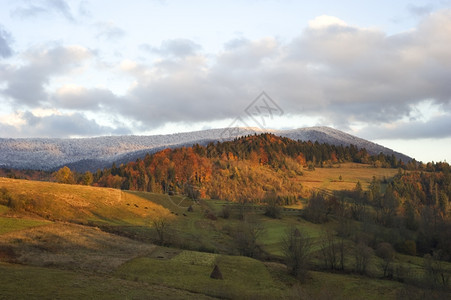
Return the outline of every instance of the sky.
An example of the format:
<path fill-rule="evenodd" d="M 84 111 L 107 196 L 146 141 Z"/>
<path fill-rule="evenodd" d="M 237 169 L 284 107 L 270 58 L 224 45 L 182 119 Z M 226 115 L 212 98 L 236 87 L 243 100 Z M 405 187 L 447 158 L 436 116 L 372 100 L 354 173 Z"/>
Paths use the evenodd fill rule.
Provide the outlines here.
<path fill-rule="evenodd" d="M 134 0 L 128 1 L 0 0 L 0 138 L 46 137 L 72 138 L 129 134 L 163 134 L 235 126 L 260 127 L 264 129 L 291 129 L 310 126 L 329 126 L 375 142 L 423 161 L 451 161 L 451 1 L 388 0 L 370 1 L 347 0 L 343 1 L 296 1 L 292 0 L 206 1 Z"/>

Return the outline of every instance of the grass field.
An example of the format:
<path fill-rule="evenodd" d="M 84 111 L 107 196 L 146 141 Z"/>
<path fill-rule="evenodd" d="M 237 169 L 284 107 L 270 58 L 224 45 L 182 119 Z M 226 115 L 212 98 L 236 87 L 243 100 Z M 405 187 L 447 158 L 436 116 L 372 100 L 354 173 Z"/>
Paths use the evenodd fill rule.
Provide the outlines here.
<path fill-rule="evenodd" d="M 10 232 L 22 230 L 28 228 L 44 225 L 51 223 L 47 221 L 46 221 L 30 219 L 16 218 L 8 217 L 0 217 L 0 235 Z"/>
<path fill-rule="evenodd" d="M 169 211 L 160 205 L 146 200 L 133 194 L 123 192 L 117 189 L 101 188 L 77 185 L 70 185 L 45 182 L 0 178 L 0 187 L 6 188 L 13 198 L 13 203 L 16 211 L 28 211 L 50 220 L 71 221 L 81 223 L 88 223 L 114 225 L 144 225 L 150 222 L 149 220 L 158 216 L 170 216 Z"/>
<path fill-rule="evenodd" d="M 19 265 L 0 263 L 0 276 L 1 286 L 0 299 L 212 299 L 205 295 L 191 293 L 185 290 L 180 290 L 162 285 L 152 285 L 148 283 L 140 282 L 132 280 L 124 280 L 116 277 L 95 275 L 51 268 L 34 267 Z"/>
<path fill-rule="evenodd" d="M 390 178 L 397 174 L 398 170 L 389 168 L 375 168 L 369 165 L 353 163 L 342 163 L 344 164 L 334 165 L 330 168 L 317 168 L 313 171 L 303 170 L 303 176 L 299 177 L 299 182 L 306 188 L 311 190 L 314 189 L 319 189 L 331 191 L 338 190 L 352 190 L 358 181 L 360 181 L 363 188 L 366 188 L 372 180 L 374 175 L 377 179 Z M 340 180 L 340 175 L 342 179 Z"/>
<path fill-rule="evenodd" d="M 184 251 L 170 259 L 159 259 L 142 257 L 131 261 L 125 264 L 118 269 L 116 274 L 121 278 L 142 281 L 152 284 L 163 284 L 163 285 L 215 297 L 226 298 L 256 298 L 271 299 L 286 296 L 288 288 L 281 282 L 274 281 L 269 271 L 262 262 L 249 258 L 188 251 Z M 216 263 L 218 265 L 223 276 L 223 280 L 212 279 L 209 277 Z"/>

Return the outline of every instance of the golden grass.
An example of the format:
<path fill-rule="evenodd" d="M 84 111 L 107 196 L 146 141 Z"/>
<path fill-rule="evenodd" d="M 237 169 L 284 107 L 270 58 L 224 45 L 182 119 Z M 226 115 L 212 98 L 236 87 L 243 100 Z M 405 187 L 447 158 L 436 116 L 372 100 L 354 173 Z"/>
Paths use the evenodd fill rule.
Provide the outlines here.
<path fill-rule="evenodd" d="M 297 177 L 297 181 L 302 184 L 305 189 L 312 190 L 319 189 L 328 191 L 345 190 L 353 190 L 359 180 L 365 190 L 375 175 L 376 179 L 390 178 L 397 174 L 398 170 L 390 168 L 375 168 L 365 164 L 349 163 L 344 163 L 339 165 L 335 165 L 331 168 L 317 168 L 313 171 L 303 170 L 303 176 Z"/>
<path fill-rule="evenodd" d="M 84 223 L 88 222 L 127 225 L 146 225 L 150 219 L 162 216 L 170 217 L 169 211 L 162 206 L 132 194 L 123 192 L 117 189 L 92 187 L 88 186 L 59 184 L 56 183 L 0 178 L 0 187 L 5 187 L 15 200 L 15 213 L 20 212 L 24 212 L 33 213 L 48 219 L 55 220 L 74 221 Z"/>

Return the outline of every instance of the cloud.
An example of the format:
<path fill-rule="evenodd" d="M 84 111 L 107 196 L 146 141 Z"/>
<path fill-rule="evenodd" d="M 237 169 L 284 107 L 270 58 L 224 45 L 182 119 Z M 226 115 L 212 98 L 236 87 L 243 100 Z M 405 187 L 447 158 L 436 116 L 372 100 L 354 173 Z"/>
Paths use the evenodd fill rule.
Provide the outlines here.
<path fill-rule="evenodd" d="M 88 119 L 82 113 L 66 114 L 56 114 L 46 115 L 41 117 L 34 114 L 31 112 L 27 111 L 20 114 L 20 117 L 23 122 L 20 125 L 16 126 L 0 122 L 0 135 L 3 137 L 12 137 L 16 138 L 21 137 L 43 137 L 62 138 L 74 136 L 96 136 L 107 135 L 130 134 L 130 129 L 121 127 L 115 128 L 100 125 L 94 120 Z"/>
<path fill-rule="evenodd" d="M 102 23 L 98 23 L 95 25 L 99 31 L 97 35 L 98 38 L 100 38 L 108 40 L 116 40 L 121 38 L 125 36 L 126 34 L 124 30 L 116 26 L 114 23 L 110 22 L 100 22 Z"/>
<path fill-rule="evenodd" d="M 416 5 L 411 3 L 407 5 L 407 10 L 412 14 L 416 16 L 423 16 L 428 14 L 432 12 L 434 7 L 434 5 L 430 3 L 425 5 Z"/>
<path fill-rule="evenodd" d="M 27 63 L 19 65 L 0 65 L 0 79 L 7 83 L 0 93 L 19 104 L 35 107 L 43 103 L 58 108 L 94 114 L 105 110 L 150 130 L 175 122 L 186 124 L 232 119 L 245 116 L 245 108 L 264 90 L 287 115 L 325 119 L 325 123 L 344 129 L 357 123 L 364 124 L 377 136 L 420 137 L 431 132 L 419 128 L 429 126 L 436 129 L 434 136 L 449 136 L 445 129 L 448 124 L 442 117 L 428 121 L 413 120 L 403 125 L 400 120 L 408 120 L 417 104 L 427 100 L 443 108 L 443 114 L 451 115 L 451 10 L 444 10 L 426 15 L 414 29 L 390 36 L 380 30 L 349 25 L 341 19 L 330 16 L 321 16 L 312 20 L 304 30 L 292 41 L 284 42 L 272 37 L 256 39 L 235 39 L 225 43 L 223 50 L 216 54 L 203 54 L 201 46 L 188 39 L 166 40 L 158 47 L 143 44 L 141 48 L 154 54 L 156 58 L 151 64 L 128 59 L 98 72 L 115 72 L 132 79 L 128 91 L 119 97 L 106 88 L 90 88 L 65 82 L 51 91 L 45 88 L 51 78 L 66 74 L 93 54 L 89 50 L 77 47 L 56 47 L 48 49 L 34 49 L 24 54 Z M 408 133 L 410 123 L 418 134 Z M 100 132 L 93 126 L 93 132 Z"/>
<path fill-rule="evenodd" d="M 244 110 L 262 90 L 266 91 L 288 115 L 320 116 L 328 123 L 346 130 L 352 123 L 361 122 L 369 124 L 388 124 L 409 116 L 414 105 L 428 98 L 447 109 L 451 108 L 451 86 L 448 81 L 451 76 L 451 10 L 445 10 L 426 16 L 416 29 L 390 36 L 379 30 L 351 26 L 337 18 L 322 16 L 313 20 L 300 36 L 289 43 L 283 44 L 271 37 L 256 40 L 238 39 L 226 43 L 223 50 L 213 58 L 194 53 L 193 47 L 177 47 L 178 43 L 165 43 L 157 50 L 166 53 L 177 53 L 178 57 L 164 56 L 151 65 L 143 65 L 135 62 L 126 64 L 128 73 L 135 77 L 135 81 L 128 94 L 121 98 L 114 109 L 119 113 L 154 128 L 176 120 L 182 122 L 197 122 L 228 119 L 244 115 Z"/>
<path fill-rule="evenodd" d="M 49 49 L 43 48 L 33 49 L 27 52 L 24 56 L 28 64 L 18 66 L 13 64 L 0 67 L 0 81 L 7 82 L 7 88 L 0 90 L 0 94 L 12 99 L 15 104 L 26 105 L 30 107 L 34 107 L 40 105 L 48 100 L 48 95 L 44 85 L 48 84 L 51 77 L 56 75 L 65 73 L 92 55 L 90 51 L 84 48 L 77 46 L 70 46 L 64 47 L 60 46 Z"/>
<path fill-rule="evenodd" d="M 56 107 L 74 110 L 90 110 L 94 111 L 100 109 L 106 109 L 112 106 L 114 107 L 119 100 L 110 90 L 98 88 L 89 89 L 79 86 L 65 85 L 55 91 L 52 96 L 51 103 Z"/>
<path fill-rule="evenodd" d="M 432 119 L 425 121 L 412 121 L 408 122 L 404 121 L 396 122 L 388 125 L 374 126 L 370 126 L 363 129 L 357 133 L 361 136 L 370 139 L 398 139 L 400 138 L 410 140 L 410 139 L 433 138 L 447 138 L 451 137 L 451 114 L 445 114 L 447 115 L 438 116 Z"/>
<path fill-rule="evenodd" d="M 19 16 L 23 18 L 32 17 L 36 17 L 42 15 L 56 15 L 61 16 L 71 21 L 75 21 L 71 11 L 70 7 L 65 0 L 42 0 L 38 1 L 32 0 L 34 1 L 24 1 L 27 3 L 23 6 L 21 6 L 14 10 L 12 14 Z"/>
<path fill-rule="evenodd" d="M 0 57 L 6 58 L 11 56 L 13 53 L 13 52 L 9 44 L 10 44 L 11 37 L 9 33 L 3 29 L 1 25 L 0 26 Z"/>
<path fill-rule="evenodd" d="M 343 26 L 343 27 L 347 26 L 346 22 L 336 17 L 332 16 L 325 15 L 321 15 L 312 20 L 308 22 L 309 28 L 316 29 L 321 29 L 333 26 Z"/>
<path fill-rule="evenodd" d="M 188 39 L 178 38 L 180 39 L 172 39 L 163 41 L 159 47 L 153 47 L 147 44 L 140 45 L 143 50 L 144 50 L 164 56 L 183 57 L 193 55 L 195 55 L 197 51 L 201 49 L 200 45 Z"/>

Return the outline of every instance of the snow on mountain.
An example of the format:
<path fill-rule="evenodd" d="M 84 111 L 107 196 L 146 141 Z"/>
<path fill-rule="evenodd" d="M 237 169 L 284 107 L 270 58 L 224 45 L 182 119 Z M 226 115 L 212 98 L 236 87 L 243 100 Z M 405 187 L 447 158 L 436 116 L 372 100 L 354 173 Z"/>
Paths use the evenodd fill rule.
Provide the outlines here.
<path fill-rule="evenodd" d="M 10 168 L 51 170 L 66 165 L 79 171 L 92 170 L 111 166 L 112 162 L 124 163 L 153 152 L 169 147 L 173 148 L 184 146 L 190 146 L 196 143 L 204 145 L 212 141 L 230 140 L 234 138 L 251 134 L 266 132 L 296 140 L 315 141 L 337 145 L 355 145 L 360 148 L 366 148 L 370 154 L 394 154 L 397 158 L 406 161 L 411 159 L 407 156 L 371 142 L 329 127 L 310 127 L 291 130 L 264 130 L 257 128 L 237 128 L 215 129 L 164 135 L 142 136 L 109 136 L 92 138 L 70 139 L 35 138 L 17 139 L 0 139 L 0 166 Z"/>

